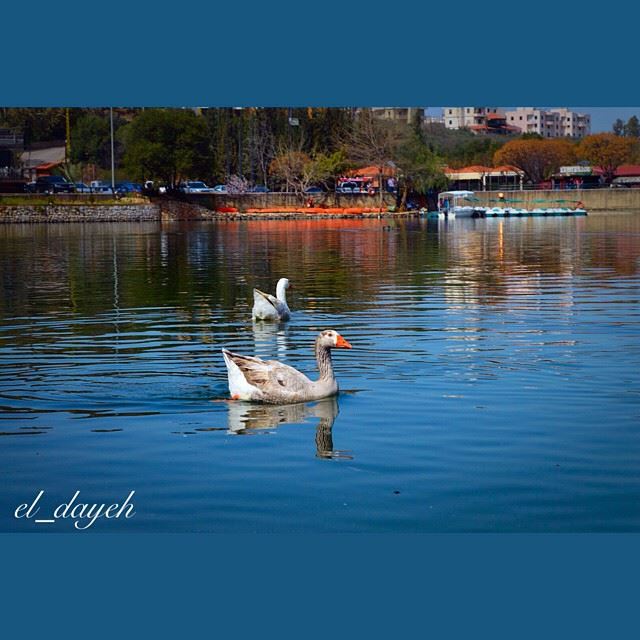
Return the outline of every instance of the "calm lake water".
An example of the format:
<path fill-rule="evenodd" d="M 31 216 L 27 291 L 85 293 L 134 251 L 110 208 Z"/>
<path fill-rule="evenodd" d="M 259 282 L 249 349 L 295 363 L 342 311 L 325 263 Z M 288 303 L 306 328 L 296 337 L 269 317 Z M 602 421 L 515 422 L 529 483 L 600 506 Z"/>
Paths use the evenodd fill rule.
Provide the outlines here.
<path fill-rule="evenodd" d="M 355 220 L 227 223 L 0 225 L 0 531 L 72 531 L 70 520 L 47 524 L 13 519 L 14 509 L 44 489 L 41 518 L 80 489 L 82 502 L 120 502 L 134 489 L 136 514 L 131 520 L 98 520 L 91 531 L 430 531 L 639 531 L 640 522 L 640 214 L 612 214 L 575 218 L 433 221 Z M 226 372 L 220 348 L 282 360 L 311 374 L 315 369 L 312 346 L 317 331 L 336 328 L 355 346 L 352 351 L 336 351 L 333 358 L 342 392 L 337 398 L 306 405 L 271 407 L 227 402 Z M 283 327 L 251 323 L 252 286 L 273 292 L 280 276 L 290 277 L 292 321 Z"/>

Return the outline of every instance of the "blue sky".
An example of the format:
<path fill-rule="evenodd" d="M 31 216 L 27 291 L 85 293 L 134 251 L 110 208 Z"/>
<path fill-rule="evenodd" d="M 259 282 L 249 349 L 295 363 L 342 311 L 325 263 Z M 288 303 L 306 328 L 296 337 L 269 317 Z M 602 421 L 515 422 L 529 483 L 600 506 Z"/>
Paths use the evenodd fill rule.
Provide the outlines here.
<path fill-rule="evenodd" d="M 633 115 L 637 115 L 640 119 L 640 107 L 572 107 L 568 107 L 578 112 L 591 114 L 591 128 L 593 133 L 605 131 L 611 131 L 612 125 L 616 118 L 620 118 L 625 121 Z M 437 116 L 441 115 L 441 107 L 428 108 L 428 114 Z M 502 107 L 506 110 L 514 107 Z"/>

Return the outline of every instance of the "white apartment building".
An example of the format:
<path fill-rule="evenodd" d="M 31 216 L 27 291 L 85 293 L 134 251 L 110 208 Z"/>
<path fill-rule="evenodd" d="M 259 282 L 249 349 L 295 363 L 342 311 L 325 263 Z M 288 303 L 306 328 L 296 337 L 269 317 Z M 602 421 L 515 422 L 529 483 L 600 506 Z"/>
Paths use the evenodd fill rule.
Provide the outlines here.
<path fill-rule="evenodd" d="M 567 137 L 580 138 L 590 134 L 591 128 L 590 115 L 577 113 L 565 108 L 555 108 L 546 110 L 532 107 L 519 107 L 514 110 L 506 112 L 506 120 L 508 125 L 517 127 L 524 133 L 535 133 L 547 138 Z"/>
<path fill-rule="evenodd" d="M 485 125 L 487 115 L 498 113 L 498 107 L 443 107 L 443 116 L 445 127 L 449 129 L 458 129 L 481 125 Z"/>
<path fill-rule="evenodd" d="M 574 112 L 566 108 L 558 108 L 553 110 L 560 117 L 560 125 L 564 132 L 564 136 L 569 137 L 580 138 L 591 134 L 591 120 L 589 114 L 582 114 Z"/>

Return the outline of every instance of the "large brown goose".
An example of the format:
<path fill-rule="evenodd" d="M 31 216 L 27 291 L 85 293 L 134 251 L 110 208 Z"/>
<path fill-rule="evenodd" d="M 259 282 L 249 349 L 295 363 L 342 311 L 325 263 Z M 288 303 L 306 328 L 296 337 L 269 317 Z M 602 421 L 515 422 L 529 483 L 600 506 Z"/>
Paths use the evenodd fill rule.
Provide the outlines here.
<path fill-rule="evenodd" d="M 315 353 L 320 375 L 318 380 L 312 381 L 305 375 L 294 368 L 274 360 L 265 361 L 255 357 L 239 355 L 224 349 L 222 350 L 227 368 L 230 393 L 232 399 L 277 404 L 287 404 L 317 400 L 334 395 L 338 392 L 338 385 L 334 374 L 331 357 L 331 348 L 352 349 L 351 345 L 335 330 L 327 330 L 320 333 L 315 342 Z"/>

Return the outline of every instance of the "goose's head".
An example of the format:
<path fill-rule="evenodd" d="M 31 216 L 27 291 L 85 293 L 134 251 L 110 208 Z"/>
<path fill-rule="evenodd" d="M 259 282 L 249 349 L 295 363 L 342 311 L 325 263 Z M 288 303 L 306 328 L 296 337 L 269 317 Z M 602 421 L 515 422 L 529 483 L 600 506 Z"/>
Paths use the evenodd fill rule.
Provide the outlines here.
<path fill-rule="evenodd" d="M 334 348 L 351 349 L 352 345 L 337 332 L 333 330 L 326 330 L 319 333 L 318 340 L 319 344 L 329 349 Z"/>
<path fill-rule="evenodd" d="M 280 278 L 277 284 L 277 288 L 288 289 L 291 287 L 290 282 L 288 278 Z"/>

